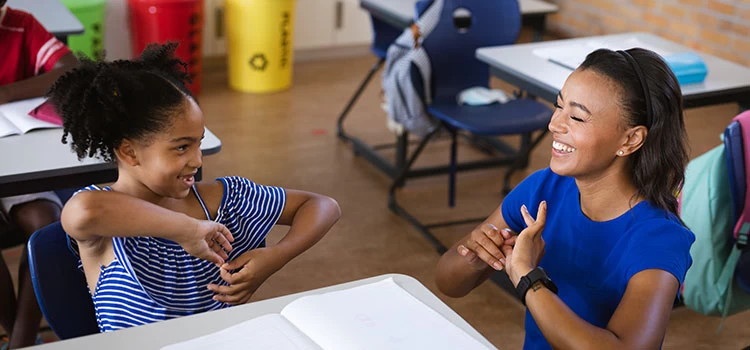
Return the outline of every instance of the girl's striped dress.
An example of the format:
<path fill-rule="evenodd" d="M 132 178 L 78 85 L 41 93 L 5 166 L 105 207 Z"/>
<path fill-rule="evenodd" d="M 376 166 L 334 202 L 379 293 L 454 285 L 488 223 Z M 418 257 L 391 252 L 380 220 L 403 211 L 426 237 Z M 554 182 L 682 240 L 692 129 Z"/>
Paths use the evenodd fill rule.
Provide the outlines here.
<path fill-rule="evenodd" d="M 106 332 L 227 307 L 230 305 L 213 300 L 214 293 L 206 288 L 209 283 L 228 285 L 220 277 L 219 268 L 212 263 L 198 259 L 189 254 L 180 246 L 169 239 L 145 237 L 112 237 L 115 258 L 109 266 L 101 266 L 100 276 L 92 298 L 100 331 Z M 216 218 L 212 218 L 194 185 L 193 190 L 200 202 L 208 219 L 224 224 L 234 236 L 233 249 L 229 256 L 228 262 L 250 250 L 264 245 L 266 235 L 275 224 L 283 211 L 286 197 L 283 188 L 259 185 L 240 177 L 225 177 L 216 179 L 224 184 L 224 193 Z M 91 185 L 82 190 L 111 190 Z M 76 248 L 75 241 L 71 239 L 71 247 Z"/>

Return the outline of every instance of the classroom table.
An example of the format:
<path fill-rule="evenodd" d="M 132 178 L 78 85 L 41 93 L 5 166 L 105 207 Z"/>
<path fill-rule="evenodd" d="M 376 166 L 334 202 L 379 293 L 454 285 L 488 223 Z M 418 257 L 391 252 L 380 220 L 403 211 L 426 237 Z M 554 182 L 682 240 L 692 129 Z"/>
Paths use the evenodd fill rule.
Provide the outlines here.
<path fill-rule="evenodd" d="M 555 103 L 559 91 L 572 70 L 552 62 L 539 53 L 551 48 L 562 52 L 571 47 L 590 47 L 592 52 L 598 45 L 605 45 L 615 49 L 630 48 L 632 43 L 666 53 L 694 52 L 694 50 L 649 33 L 634 32 L 627 33 L 524 44 L 483 48 L 477 50 L 476 57 L 489 65 L 492 75 L 551 103 Z M 726 103 L 738 103 L 741 109 L 750 109 L 750 68 L 701 52 L 696 52 L 707 64 L 708 74 L 702 83 L 681 85 L 685 108 L 705 106 Z"/>
<path fill-rule="evenodd" d="M 89 158 L 79 161 L 76 154 L 70 149 L 70 145 L 61 142 L 63 132 L 61 128 L 56 129 L 34 130 L 22 135 L 17 135 L 0 138 L 0 197 L 51 190 L 81 187 L 93 184 L 111 182 L 115 181 L 117 177 L 116 165 L 96 159 Z M 209 130 L 205 128 L 205 137 L 201 145 L 204 156 L 220 152 L 222 142 Z"/>
<path fill-rule="evenodd" d="M 80 34 L 84 32 L 84 28 L 80 21 L 58 0 L 8 0 L 7 6 L 30 13 L 52 34 L 62 41 L 67 44 L 67 38 L 69 35 Z"/>
<path fill-rule="evenodd" d="M 419 0 L 360 0 L 360 6 L 377 18 L 397 28 L 405 28 L 409 26 L 413 20 L 414 16 L 415 3 Z M 519 0 L 519 5 L 524 23 L 532 27 L 533 33 L 534 41 L 541 41 L 545 28 L 547 15 L 557 12 L 559 9 L 557 5 L 540 0 Z"/>
<path fill-rule="evenodd" d="M 251 303 L 226 309 L 204 313 L 107 333 L 98 334 L 50 343 L 30 348 L 36 350 L 68 350 L 89 349 L 126 350 L 137 349 L 141 350 L 156 349 L 171 344 L 209 334 L 265 314 L 278 313 L 289 303 L 303 296 L 324 293 L 376 282 L 391 277 L 409 293 L 434 310 L 474 338 L 491 349 L 496 348 L 470 325 L 418 281 L 412 277 L 400 274 L 387 274 L 355 281 Z"/>

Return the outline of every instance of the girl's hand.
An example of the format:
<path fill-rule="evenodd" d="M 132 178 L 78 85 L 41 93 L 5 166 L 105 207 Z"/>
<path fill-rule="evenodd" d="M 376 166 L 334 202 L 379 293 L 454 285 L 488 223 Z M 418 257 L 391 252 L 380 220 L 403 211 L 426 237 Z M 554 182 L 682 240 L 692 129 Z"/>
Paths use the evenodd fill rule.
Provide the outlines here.
<path fill-rule="evenodd" d="M 500 231 L 492 224 L 487 223 L 478 227 L 472 231 L 469 238 L 462 244 L 457 247 L 457 251 L 459 255 L 463 256 L 472 267 L 477 270 L 484 270 L 488 265 L 496 270 L 501 270 L 505 267 L 506 257 L 501 247 L 508 247 L 511 251 L 516 239 L 510 229 L 506 228 Z"/>
<path fill-rule="evenodd" d="M 227 253 L 232 251 L 231 242 L 234 241 L 232 234 L 224 225 L 213 221 L 203 220 L 195 220 L 196 224 L 193 229 L 189 231 L 183 236 L 174 241 L 181 245 L 186 252 L 196 257 L 213 263 L 217 265 L 222 265 L 228 257 Z"/>
<path fill-rule="evenodd" d="M 267 278 L 280 269 L 284 264 L 284 262 L 279 261 L 278 254 L 274 254 L 273 248 L 258 248 L 246 252 L 232 261 L 221 266 L 221 278 L 228 283 L 228 286 L 222 286 L 215 284 L 209 284 L 207 288 L 215 293 L 214 300 L 234 305 L 247 303 L 255 292 Z M 235 271 L 233 274 L 229 271 Z"/>
<path fill-rule="evenodd" d="M 521 213 L 527 226 L 516 238 L 514 247 L 503 246 L 502 249 L 506 257 L 506 272 L 515 287 L 521 278 L 536 268 L 544 255 L 545 251 L 545 243 L 542 237 L 542 233 L 545 226 L 546 220 L 547 206 L 546 201 L 542 201 L 539 206 L 536 221 L 530 214 L 524 204 L 521 209 Z"/>

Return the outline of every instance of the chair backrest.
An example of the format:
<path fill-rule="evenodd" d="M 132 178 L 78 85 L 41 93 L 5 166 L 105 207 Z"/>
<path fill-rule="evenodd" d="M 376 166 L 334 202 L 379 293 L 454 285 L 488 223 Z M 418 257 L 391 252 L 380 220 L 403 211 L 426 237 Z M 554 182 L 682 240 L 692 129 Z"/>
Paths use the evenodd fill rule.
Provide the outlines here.
<path fill-rule="evenodd" d="M 378 19 L 371 15 L 370 17 L 373 30 L 373 39 L 370 51 L 378 57 L 383 59 L 386 57 L 388 48 L 404 30 L 395 27 L 383 21 Z"/>
<path fill-rule="evenodd" d="M 521 29 L 521 15 L 518 0 L 445 0 L 437 26 L 422 43 L 429 56 L 432 65 L 433 101 L 448 100 L 455 101 L 457 94 L 467 88 L 477 86 L 489 87 L 489 69 L 486 64 L 475 58 L 475 50 L 481 47 L 506 45 L 515 43 Z M 466 12 L 458 9 L 468 10 L 469 18 L 459 17 L 454 24 L 454 13 Z M 455 24 L 467 23 L 469 27 L 459 26 L 465 29 L 461 31 Z"/>
<path fill-rule="evenodd" d="M 93 304 L 83 272 L 78 269 L 78 257 L 70 250 L 68 240 L 60 222 L 56 222 L 36 231 L 30 238 L 27 246 L 29 265 L 33 287 L 43 315 L 54 332 L 61 339 L 67 339 L 99 332 Z"/>

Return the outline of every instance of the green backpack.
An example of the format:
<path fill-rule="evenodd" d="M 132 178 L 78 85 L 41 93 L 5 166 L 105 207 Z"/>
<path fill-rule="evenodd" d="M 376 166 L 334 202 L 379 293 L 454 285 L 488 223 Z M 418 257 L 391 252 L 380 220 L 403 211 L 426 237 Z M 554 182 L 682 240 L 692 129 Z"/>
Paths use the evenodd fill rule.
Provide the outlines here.
<path fill-rule="evenodd" d="M 695 235 L 695 241 L 690 251 L 693 262 L 685 277 L 682 294 L 685 305 L 690 309 L 705 315 L 720 316 L 725 317 L 750 308 L 750 294 L 745 293 L 734 281 L 734 274 L 741 251 L 734 243 L 731 237 L 734 227 L 732 201 L 724 144 L 722 144 L 689 162 L 681 195 L 681 207 L 680 216 L 687 226 Z"/>

